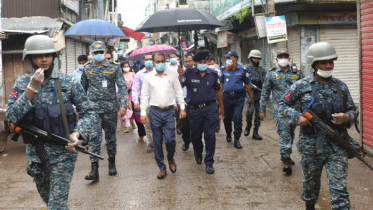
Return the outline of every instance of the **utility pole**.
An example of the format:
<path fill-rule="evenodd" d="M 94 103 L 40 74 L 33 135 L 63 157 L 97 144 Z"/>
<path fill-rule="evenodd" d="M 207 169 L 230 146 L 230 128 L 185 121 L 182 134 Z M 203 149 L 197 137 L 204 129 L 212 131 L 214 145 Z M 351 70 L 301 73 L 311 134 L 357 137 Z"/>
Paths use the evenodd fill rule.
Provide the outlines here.
<path fill-rule="evenodd" d="M 114 1 L 116 0 L 111 0 L 112 2 L 111 15 L 111 19 L 112 21 L 110 22 L 114 23 Z"/>
<path fill-rule="evenodd" d="M 271 17 L 275 16 L 276 12 L 275 9 L 275 5 L 274 0 L 266 0 L 267 3 L 266 8 L 267 12 L 266 10 L 266 17 Z M 272 53 L 275 49 L 275 44 L 269 44 L 270 63 L 270 65 L 271 69 L 274 65 L 274 55 Z"/>

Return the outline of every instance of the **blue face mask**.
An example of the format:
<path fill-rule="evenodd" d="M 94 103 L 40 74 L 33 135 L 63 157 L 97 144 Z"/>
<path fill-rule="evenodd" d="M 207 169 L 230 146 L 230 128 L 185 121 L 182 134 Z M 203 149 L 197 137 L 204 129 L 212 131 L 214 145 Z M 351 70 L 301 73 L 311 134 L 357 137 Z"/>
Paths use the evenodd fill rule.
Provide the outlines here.
<path fill-rule="evenodd" d="M 226 60 L 226 65 L 229 66 L 233 65 L 233 61 L 229 59 Z"/>
<path fill-rule="evenodd" d="M 79 64 L 79 69 L 82 70 L 84 69 L 84 65 L 83 64 Z"/>
<path fill-rule="evenodd" d="M 94 59 L 99 62 L 103 61 L 105 59 L 105 55 L 103 54 L 96 54 L 98 55 L 94 55 Z"/>
<path fill-rule="evenodd" d="M 177 62 L 177 58 L 171 58 L 170 60 L 172 64 L 178 63 Z"/>
<path fill-rule="evenodd" d="M 153 67 L 153 62 L 151 61 L 145 61 L 145 65 L 148 69 L 149 68 Z"/>
<path fill-rule="evenodd" d="M 166 63 L 169 63 L 170 61 L 170 59 L 166 59 Z"/>
<path fill-rule="evenodd" d="M 157 71 L 164 71 L 165 69 L 165 63 L 159 63 L 158 65 L 157 63 L 155 67 Z"/>
<path fill-rule="evenodd" d="M 206 71 L 208 67 L 208 65 L 204 64 L 198 64 L 197 67 L 198 70 L 201 71 Z"/>

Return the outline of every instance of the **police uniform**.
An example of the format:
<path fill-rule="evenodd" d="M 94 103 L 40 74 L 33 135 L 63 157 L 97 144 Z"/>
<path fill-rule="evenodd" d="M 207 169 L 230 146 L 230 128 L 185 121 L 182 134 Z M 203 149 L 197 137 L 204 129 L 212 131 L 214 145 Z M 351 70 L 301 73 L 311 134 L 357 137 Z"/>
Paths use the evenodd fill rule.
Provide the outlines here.
<path fill-rule="evenodd" d="M 67 137 L 62 122 L 61 111 L 56 88 L 56 79 L 60 80 L 64 104 L 70 132 L 76 131 L 80 133 L 82 137 L 86 139 L 91 135 L 97 135 L 97 131 L 93 129 L 98 119 L 87 97 L 84 93 L 82 87 L 78 81 L 74 80 L 73 76 L 58 72 L 58 69 L 53 69 L 52 73 L 47 82 L 38 89 L 31 101 L 26 92 L 27 87 L 33 74 L 28 74 L 22 75 L 16 80 L 6 108 L 6 116 L 11 124 L 15 124 L 21 121 L 25 120 L 32 125 L 37 127 L 42 130 L 49 131 L 63 137 Z M 26 136 L 23 137 L 26 144 L 26 153 L 28 161 L 27 166 L 27 173 L 32 176 L 39 193 L 43 200 L 47 205 L 49 209 L 68 209 L 67 204 L 69 191 L 75 164 L 77 157 L 77 153 L 68 151 L 64 146 L 51 143 L 44 143 L 44 148 L 49 158 L 46 162 L 42 162 L 36 152 L 36 148 L 30 145 Z M 76 105 L 76 109 L 80 116 L 79 121 L 77 121 L 72 104 Z M 45 48 L 49 37 L 41 39 Z M 36 35 L 29 38 L 26 42 L 25 47 L 28 40 L 34 40 L 40 35 Z M 58 124 L 55 123 L 58 119 Z M 51 43 L 53 47 L 53 41 Z"/>
<path fill-rule="evenodd" d="M 234 124 L 234 136 L 235 140 L 239 140 L 241 136 L 242 132 L 242 112 L 244 105 L 246 90 L 242 83 L 249 84 L 250 82 L 250 77 L 248 73 L 243 66 L 237 64 L 236 68 L 232 70 L 227 70 L 225 65 L 222 68 L 219 77 L 220 82 L 223 84 L 223 99 L 225 116 L 223 121 L 227 135 L 227 141 L 229 141 L 228 138 L 231 138 L 232 128 L 231 122 L 233 118 Z M 238 56 L 236 52 L 232 51 L 225 56 L 226 57 L 233 52 Z"/>
<path fill-rule="evenodd" d="M 191 138 L 197 163 L 199 163 L 197 159 L 202 156 L 203 148 L 202 137 L 202 133 L 204 133 L 204 137 L 206 149 L 206 154 L 204 160 L 206 166 L 212 166 L 214 162 L 213 156 L 214 157 L 216 141 L 215 133 L 217 109 L 216 100 L 217 98 L 214 90 L 220 90 L 221 88 L 220 83 L 218 78 L 218 74 L 215 70 L 209 69 L 206 70 L 203 78 L 196 66 L 187 70 L 182 77 L 182 86 L 187 88 L 187 93 L 186 102 L 188 106 L 190 124 Z M 193 61 L 208 60 L 209 56 L 209 52 L 205 50 L 196 53 L 193 57 Z"/>
<path fill-rule="evenodd" d="M 127 108 L 127 89 L 125 80 L 121 71 L 117 64 L 114 62 L 106 60 L 104 64 L 98 66 L 95 60 L 86 65 L 83 71 L 81 82 L 85 92 L 88 93 L 88 99 L 93 102 L 94 109 L 98 114 L 101 120 L 100 124 L 104 130 L 105 134 L 107 151 L 109 158 L 109 164 L 113 162 L 115 163 L 115 157 L 117 150 L 116 136 L 117 114 L 120 107 Z M 101 147 L 102 135 L 99 135 L 90 141 L 90 149 L 92 153 L 101 154 Z M 105 44 L 99 41 L 97 41 L 92 44 L 92 51 L 105 51 Z M 91 156 L 90 158 L 92 163 L 97 163 L 98 159 Z M 116 94 L 116 85 L 118 88 L 118 97 Z"/>
<path fill-rule="evenodd" d="M 298 67 L 295 71 L 289 64 L 287 73 L 279 67 L 274 68 L 270 69 L 265 78 L 262 90 L 260 102 L 260 113 L 266 113 L 266 106 L 269 100 L 272 91 L 272 97 L 273 115 L 275 119 L 276 125 L 276 130 L 279 135 L 279 139 L 280 153 L 283 160 L 291 155 L 292 151 L 292 145 L 294 138 L 294 131 L 296 127 L 296 124 L 290 124 L 284 123 L 284 119 L 278 114 L 277 109 L 278 104 L 281 98 L 290 88 L 292 84 L 303 77 L 302 71 Z M 278 56 L 282 54 L 288 54 L 288 50 L 279 51 L 277 52 Z"/>
<path fill-rule="evenodd" d="M 323 166 L 325 165 L 327 176 L 327 181 L 329 188 L 332 209 L 350 209 L 350 205 L 349 194 L 347 190 L 348 156 L 347 151 L 327 136 L 323 140 L 321 151 L 316 150 L 317 135 L 314 128 L 307 126 L 301 128 L 297 148 L 301 158 L 300 160 L 303 172 L 303 188 L 302 197 L 308 206 L 313 207 L 318 198 L 320 189 L 320 182 Z M 287 122 L 295 124 L 302 113 L 292 108 L 296 104 L 301 104 L 302 111 L 309 109 L 311 110 L 333 129 L 341 134 L 347 132 L 346 128 L 350 128 L 356 117 L 356 107 L 346 84 L 337 78 L 331 77 L 327 80 L 325 84 L 319 82 L 314 74 L 303 79 L 295 83 L 282 99 L 280 102 L 278 111 L 281 113 L 282 117 L 288 119 Z M 315 61 L 337 59 L 334 47 L 330 44 L 325 42 L 320 42 L 313 45 L 309 48 L 307 64 L 312 65 Z M 330 115 L 336 113 L 344 113 L 349 116 L 349 120 L 341 125 L 337 125 L 330 121 L 334 118 Z"/>
<path fill-rule="evenodd" d="M 249 97 L 247 93 L 246 96 L 246 117 L 248 133 L 250 133 L 250 129 L 252 126 L 252 120 L 255 109 L 254 128 L 254 132 L 258 133 L 259 128 L 261 123 L 259 112 L 260 103 L 261 91 L 253 88 L 252 89 L 253 104 L 249 104 Z M 258 87 L 258 88 L 262 89 L 262 86 L 267 73 L 263 66 L 259 66 L 255 68 L 250 63 L 247 68 L 248 72 L 250 76 L 251 83 Z"/>

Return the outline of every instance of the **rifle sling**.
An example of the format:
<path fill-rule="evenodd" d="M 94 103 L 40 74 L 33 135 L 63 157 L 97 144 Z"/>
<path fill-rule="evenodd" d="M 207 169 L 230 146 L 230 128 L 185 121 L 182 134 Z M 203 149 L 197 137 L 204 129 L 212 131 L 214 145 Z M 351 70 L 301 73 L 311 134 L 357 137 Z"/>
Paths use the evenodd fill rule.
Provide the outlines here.
<path fill-rule="evenodd" d="M 62 93 L 61 86 L 59 78 L 56 78 L 57 91 L 58 93 L 59 100 L 61 111 L 61 113 L 63 121 L 65 131 L 67 139 L 71 140 L 70 139 L 70 135 L 67 121 L 65 109 L 63 99 Z"/>

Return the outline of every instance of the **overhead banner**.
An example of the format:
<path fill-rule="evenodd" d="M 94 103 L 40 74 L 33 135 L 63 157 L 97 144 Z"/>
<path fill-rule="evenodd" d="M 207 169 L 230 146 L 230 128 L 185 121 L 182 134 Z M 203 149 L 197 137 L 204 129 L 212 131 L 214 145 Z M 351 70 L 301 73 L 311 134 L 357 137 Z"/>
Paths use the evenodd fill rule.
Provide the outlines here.
<path fill-rule="evenodd" d="M 267 37 L 268 44 L 276 43 L 278 42 L 287 41 L 287 30 L 285 16 L 275 16 L 273 17 L 266 17 L 265 20 L 266 25 Z"/>

